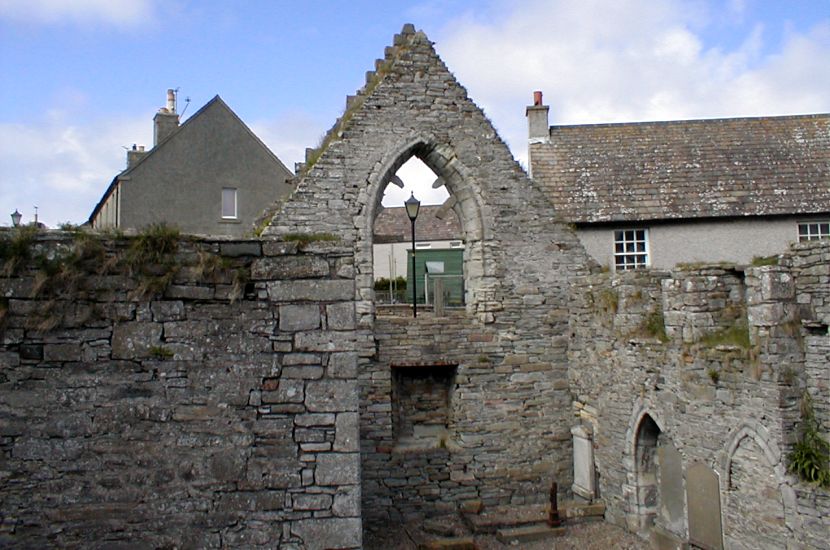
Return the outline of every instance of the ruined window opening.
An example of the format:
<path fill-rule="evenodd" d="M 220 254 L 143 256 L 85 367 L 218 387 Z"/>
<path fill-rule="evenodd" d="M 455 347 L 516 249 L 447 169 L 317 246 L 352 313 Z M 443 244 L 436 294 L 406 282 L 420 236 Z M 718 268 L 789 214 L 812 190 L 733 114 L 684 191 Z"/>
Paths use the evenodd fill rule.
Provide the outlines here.
<path fill-rule="evenodd" d="M 441 178 L 414 154 L 385 183 L 381 209 L 376 216 L 373 229 L 373 267 L 376 302 L 386 304 L 412 304 L 413 278 L 417 303 L 428 305 L 436 303 L 435 291 L 441 293 L 442 303 L 448 307 L 465 305 L 464 264 L 464 244 L 461 223 L 453 207 L 454 202 Z M 415 266 L 413 272 L 412 257 L 412 225 L 402 206 L 412 193 L 422 203 L 415 225 Z M 441 274 L 430 273 L 426 266 L 430 262 L 444 262 L 445 268 Z"/>
<path fill-rule="evenodd" d="M 649 256 L 648 231 L 647 229 L 614 230 L 614 262 L 616 271 L 645 268 L 649 267 Z"/>
<path fill-rule="evenodd" d="M 447 448 L 451 441 L 450 424 L 452 395 L 455 384 L 457 365 L 406 366 L 392 365 L 392 401 L 393 435 L 396 443 L 395 450 L 426 450 Z"/>

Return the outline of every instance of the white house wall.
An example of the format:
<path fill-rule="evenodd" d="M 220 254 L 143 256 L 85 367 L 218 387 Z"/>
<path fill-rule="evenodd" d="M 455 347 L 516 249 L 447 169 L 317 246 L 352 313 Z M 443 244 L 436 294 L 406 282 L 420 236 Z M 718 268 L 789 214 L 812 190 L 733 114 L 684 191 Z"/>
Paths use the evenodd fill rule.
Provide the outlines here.
<path fill-rule="evenodd" d="M 798 241 L 798 223 L 813 220 L 826 219 L 830 216 L 779 217 L 778 218 L 693 222 L 652 225 L 646 222 L 640 224 L 610 225 L 600 227 L 578 228 L 577 232 L 587 252 L 603 266 L 613 267 L 614 229 L 648 229 L 648 242 L 651 268 L 668 269 L 680 263 L 715 262 L 749 264 L 755 256 L 769 256 L 784 252 L 790 244 Z"/>

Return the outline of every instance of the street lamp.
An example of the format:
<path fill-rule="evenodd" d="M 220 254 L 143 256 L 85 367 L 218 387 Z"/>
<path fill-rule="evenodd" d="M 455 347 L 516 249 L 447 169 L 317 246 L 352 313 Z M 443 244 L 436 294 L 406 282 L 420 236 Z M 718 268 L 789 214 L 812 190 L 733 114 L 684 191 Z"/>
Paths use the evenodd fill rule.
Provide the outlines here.
<path fill-rule="evenodd" d="M 12 220 L 14 228 L 15 227 L 19 227 L 22 216 L 17 209 L 11 215 Z"/>
<path fill-rule="evenodd" d="M 417 317 L 416 279 L 417 280 L 416 272 L 415 249 L 415 222 L 419 212 L 420 202 L 414 196 L 414 191 L 410 198 L 405 201 L 405 206 L 407 214 L 411 222 L 412 246 L 412 278 L 413 284 L 412 288 L 413 306 L 413 317 Z"/>

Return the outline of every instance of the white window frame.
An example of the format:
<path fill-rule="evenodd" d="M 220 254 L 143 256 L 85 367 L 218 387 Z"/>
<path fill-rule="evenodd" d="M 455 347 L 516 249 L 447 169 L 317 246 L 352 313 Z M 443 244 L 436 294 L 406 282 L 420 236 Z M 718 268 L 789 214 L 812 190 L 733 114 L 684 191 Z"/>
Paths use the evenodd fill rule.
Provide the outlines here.
<path fill-rule="evenodd" d="M 645 269 L 651 266 L 651 258 L 649 242 L 649 230 L 646 228 L 628 228 L 626 229 L 615 229 L 613 235 L 613 257 L 614 271 L 621 271 L 635 269 Z"/>
<path fill-rule="evenodd" d="M 238 219 L 238 188 L 223 187 L 222 190 L 220 210 L 221 218 L 224 220 L 234 220 Z M 232 196 L 233 202 L 232 204 L 233 208 L 233 215 L 226 215 L 226 197 L 230 196 Z M 232 195 L 227 194 L 225 192 L 232 192 Z"/>
<path fill-rule="evenodd" d="M 805 242 L 823 239 L 830 239 L 830 220 L 814 220 L 810 221 L 798 222 L 798 242 Z"/>

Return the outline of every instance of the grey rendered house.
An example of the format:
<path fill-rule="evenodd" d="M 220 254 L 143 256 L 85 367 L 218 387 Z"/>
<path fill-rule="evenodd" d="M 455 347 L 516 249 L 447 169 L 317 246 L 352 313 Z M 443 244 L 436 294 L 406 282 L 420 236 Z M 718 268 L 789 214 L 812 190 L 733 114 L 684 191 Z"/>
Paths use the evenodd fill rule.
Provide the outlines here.
<path fill-rule="evenodd" d="M 615 270 L 643 267 L 670 268 L 680 263 L 715 262 L 750 263 L 754 258 L 780 254 L 793 242 L 830 237 L 830 114 L 769 117 L 555 126 L 548 126 L 548 108 L 536 94 L 537 104 L 527 108 L 529 131 L 529 165 L 533 181 L 544 189 L 561 219 L 574 224 L 584 247 L 600 264 Z"/>
<path fill-rule="evenodd" d="M 254 222 L 267 206 L 289 194 L 293 188 L 293 175 L 284 165 L 226 104 L 218 94 L 180 126 L 171 90 L 167 107 L 160 109 L 154 119 L 154 146 L 149 152 L 135 146 L 128 153 L 128 168 L 116 176 L 91 214 L 88 224 L 97 229 L 114 228 L 137 230 L 150 224 L 162 222 L 176 226 L 184 233 L 192 234 L 240 236 L 252 233 Z"/>

